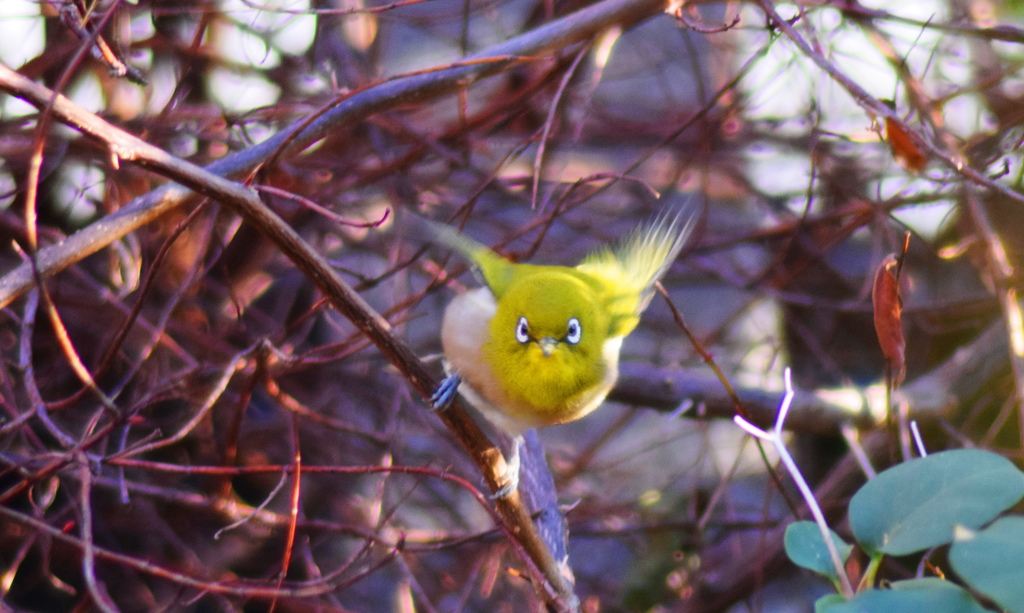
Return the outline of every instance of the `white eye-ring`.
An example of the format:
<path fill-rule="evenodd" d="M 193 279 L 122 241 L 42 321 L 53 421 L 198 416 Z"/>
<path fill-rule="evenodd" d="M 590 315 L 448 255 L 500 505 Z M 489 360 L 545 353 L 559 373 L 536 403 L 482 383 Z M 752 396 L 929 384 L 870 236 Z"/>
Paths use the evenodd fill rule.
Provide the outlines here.
<path fill-rule="evenodd" d="M 580 342 L 582 334 L 582 328 L 578 319 L 574 317 L 569 319 L 565 339 L 568 343 L 574 345 Z"/>
<path fill-rule="evenodd" d="M 525 316 L 521 316 L 518 321 L 515 332 L 516 340 L 522 344 L 528 343 L 530 339 L 528 322 Z"/>

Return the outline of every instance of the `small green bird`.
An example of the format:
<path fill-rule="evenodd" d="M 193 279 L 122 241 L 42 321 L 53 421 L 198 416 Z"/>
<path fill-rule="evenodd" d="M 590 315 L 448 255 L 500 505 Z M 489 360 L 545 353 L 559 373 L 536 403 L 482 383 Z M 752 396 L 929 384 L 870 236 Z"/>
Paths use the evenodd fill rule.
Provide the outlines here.
<path fill-rule="evenodd" d="M 440 333 L 448 374 L 431 400 L 439 410 L 451 403 L 457 390 L 494 425 L 512 436 L 515 445 L 509 459 L 505 483 L 496 496 L 509 496 L 518 486 L 519 454 L 523 433 L 529 429 L 564 423 L 586 416 L 601 404 L 617 380 L 619 352 L 624 338 L 634 330 L 653 295 L 653 285 L 660 279 L 680 252 L 693 225 L 694 213 L 688 209 L 658 216 L 637 228 L 616 246 L 597 249 L 575 267 L 514 263 L 445 226 L 431 225 L 437 240 L 461 252 L 472 262 L 485 286 L 458 295 L 446 309 Z"/>

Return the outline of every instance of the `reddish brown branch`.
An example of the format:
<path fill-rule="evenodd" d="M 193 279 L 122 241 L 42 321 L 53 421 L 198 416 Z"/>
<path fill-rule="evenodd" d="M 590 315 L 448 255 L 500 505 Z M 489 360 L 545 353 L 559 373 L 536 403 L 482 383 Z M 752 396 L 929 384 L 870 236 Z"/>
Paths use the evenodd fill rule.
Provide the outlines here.
<path fill-rule="evenodd" d="M 195 165 L 175 157 L 111 125 L 62 96 L 56 96 L 53 106 L 54 116 L 101 141 L 119 158 L 155 170 L 196 191 L 232 207 L 248 222 L 273 241 L 330 300 L 333 306 L 370 338 L 378 348 L 398 369 L 425 400 L 436 390 L 436 382 L 424 364 L 404 342 L 393 334 L 390 324 L 372 308 L 340 276 L 330 264 L 281 219 L 264 205 L 254 190 L 213 174 Z M 538 533 L 518 494 L 496 501 L 499 513 L 532 568 L 538 569 L 539 585 L 548 584 L 551 588 L 538 588 L 538 592 L 557 610 L 571 609 L 575 600 L 572 588 L 562 575 L 550 552 Z M 464 409 L 457 404 L 439 415 L 479 467 L 492 491 L 497 491 L 504 473 L 504 463 L 499 453 Z M 0 87 L 13 89 L 31 101 L 41 103 L 52 98 L 49 90 L 0 65 Z M 69 460 L 52 463 L 46 470 L 56 470 Z M 15 488 L 2 497 L 7 499 L 21 488 Z"/>

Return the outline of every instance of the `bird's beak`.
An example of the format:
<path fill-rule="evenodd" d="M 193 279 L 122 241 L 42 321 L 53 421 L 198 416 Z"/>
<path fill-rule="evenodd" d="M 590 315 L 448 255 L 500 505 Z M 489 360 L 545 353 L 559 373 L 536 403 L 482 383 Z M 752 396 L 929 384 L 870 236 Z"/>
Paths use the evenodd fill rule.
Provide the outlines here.
<path fill-rule="evenodd" d="M 550 337 L 545 337 L 538 340 L 538 344 L 542 351 L 545 357 L 550 357 L 553 351 L 556 347 L 559 341 L 557 339 Z"/>

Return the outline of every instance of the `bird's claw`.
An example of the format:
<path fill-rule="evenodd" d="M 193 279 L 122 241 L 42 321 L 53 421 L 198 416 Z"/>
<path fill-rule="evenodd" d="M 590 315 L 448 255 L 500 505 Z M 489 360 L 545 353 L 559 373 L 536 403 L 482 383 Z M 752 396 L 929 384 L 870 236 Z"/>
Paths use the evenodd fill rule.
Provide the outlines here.
<path fill-rule="evenodd" d="M 516 436 L 513 441 L 512 451 L 506 461 L 506 469 L 504 474 L 505 482 L 493 495 L 493 499 L 504 499 L 509 497 L 518 489 L 521 463 L 520 458 L 520 448 L 524 442 L 521 436 Z M 431 407 L 436 411 L 446 410 L 454 400 L 462 380 L 458 373 L 451 372 L 442 380 L 430 398 Z"/>
<path fill-rule="evenodd" d="M 436 411 L 444 410 L 450 406 L 456 395 L 458 388 L 461 383 L 461 377 L 455 373 L 450 373 L 442 380 L 437 389 L 431 397 L 430 400 L 432 408 Z"/>
<path fill-rule="evenodd" d="M 518 488 L 520 477 L 521 460 L 520 449 L 523 443 L 523 436 L 516 436 L 513 440 L 513 445 L 511 453 L 506 462 L 506 469 L 504 475 L 506 482 L 493 494 L 492 498 L 496 500 L 509 498 Z"/>

